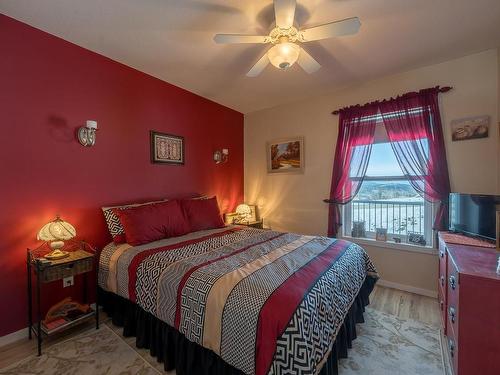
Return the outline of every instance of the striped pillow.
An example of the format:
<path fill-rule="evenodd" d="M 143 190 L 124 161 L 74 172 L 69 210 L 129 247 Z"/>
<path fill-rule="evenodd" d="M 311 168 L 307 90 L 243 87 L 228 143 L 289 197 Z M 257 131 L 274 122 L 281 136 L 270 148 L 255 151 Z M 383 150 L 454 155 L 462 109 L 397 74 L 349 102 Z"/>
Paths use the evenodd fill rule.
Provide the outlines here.
<path fill-rule="evenodd" d="M 114 211 L 116 209 L 126 209 L 131 207 L 135 207 L 152 204 L 158 203 L 166 201 L 166 199 L 162 200 L 148 202 L 130 204 L 118 206 L 101 207 L 108 227 L 108 229 L 110 234 L 113 240 L 116 244 L 125 243 L 125 232 L 121 222 L 118 216 Z"/>

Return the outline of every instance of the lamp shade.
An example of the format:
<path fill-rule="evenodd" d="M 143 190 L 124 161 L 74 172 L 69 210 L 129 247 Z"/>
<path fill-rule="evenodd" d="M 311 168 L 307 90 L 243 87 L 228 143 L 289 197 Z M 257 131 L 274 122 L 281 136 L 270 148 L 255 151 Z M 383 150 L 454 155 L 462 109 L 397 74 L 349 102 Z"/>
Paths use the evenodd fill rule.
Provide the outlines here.
<path fill-rule="evenodd" d="M 280 69 L 285 70 L 292 66 L 297 60 L 299 56 L 300 52 L 300 47 L 294 43 L 286 42 L 277 44 L 271 48 L 268 52 L 268 57 L 271 63 L 276 67 Z"/>
<path fill-rule="evenodd" d="M 38 233 L 37 238 L 38 240 L 47 241 L 61 241 L 68 240 L 76 236 L 76 231 L 74 227 L 70 224 L 59 218 L 59 215 L 56 219 L 46 224 L 42 227 Z"/>
<path fill-rule="evenodd" d="M 248 221 L 252 216 L 252 210 L 250 206 L 246 204 L 239 204 L 236 209 L 236 213 L 238 216 L 239 221 Z"/>

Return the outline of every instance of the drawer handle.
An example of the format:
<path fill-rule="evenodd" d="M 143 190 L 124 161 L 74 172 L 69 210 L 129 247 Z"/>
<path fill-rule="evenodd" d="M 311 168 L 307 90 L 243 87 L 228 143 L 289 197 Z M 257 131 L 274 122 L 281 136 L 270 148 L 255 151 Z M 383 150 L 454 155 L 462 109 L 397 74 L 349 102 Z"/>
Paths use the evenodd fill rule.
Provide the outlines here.
<path fill-rule="evenodd" d="M 456 311 L 454 307 L 450 306 L 449 311 L 449 315 L 452 323 L 455 323 L 456 315 Z"/>
<path fill-rule="evenodd" d="M 440 307 L 441 311 L 443 311 L 444 303 L 444 301 L 442 300 L 440 300 Z"/>
<path fill-rule="evenodd" d="M 449 282 L 450 286 L 454 291 L 456 287 L 456 280 L 455 275 L 454 277 L 453 275 L 449 277 Z"/>
<path fill-rule="evenodd" d="M 441 258 L 444 258 L 444 252 L 441 252 L 439 253 Z"/>
<path fill-rule="evenodd" d="M 448 342 L 449 346 L 450 355 L 453 359 L 455 352 L 455 345 L 453 340 L 451 339 L 450 338 Z"/>
<path fill-rule="evenodd" d="M 445 277 L 443 276 L 440 277 L 441 286 L 443 286 L 444 288 L 445 282 Z"/>

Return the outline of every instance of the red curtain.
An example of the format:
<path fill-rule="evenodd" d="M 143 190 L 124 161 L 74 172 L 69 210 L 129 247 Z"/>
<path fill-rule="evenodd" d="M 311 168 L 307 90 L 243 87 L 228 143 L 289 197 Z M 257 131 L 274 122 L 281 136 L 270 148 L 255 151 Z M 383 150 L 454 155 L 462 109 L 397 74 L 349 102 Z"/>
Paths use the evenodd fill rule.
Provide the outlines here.
<path fill-rule="evenodd" d="M 416 191 L 429 201 L 440 203 L 434 223 L 434 229 L 440 230 L 447 229 L 448 209 L 448 201 L 450 186 L 441 120 L 438 103 L 439 86 L 404 95 L 379 102 L 345 108 L 339 111 L 339 132 L 335 154 L 330 195 L 326 202 L 330 203 L 329 210 L 328 235 L 332 237 L 336 236 L 341 225 L 341 213 L 339 205 L 348 203 L 356 196 L 365 176 L 371 152 L 377 120 L 382 119 L 397 160 L 404 174 Z"/>
<path fill-rule="evenodd" d="M 366 173 L 371 152 L 377 119 L 378 109 L 377 103 L 372 103 L 363 107 L 357 106 L 352 107 L 341 110 L 339 114 L 339 131 L 335 153 L 331 186 L 330 197 L 326 202 L 330 203 L 329 208 L 328 236 L 335 237 L 341 225 L 341 214 L 339 205 L 348 203 L 355 197 L 358 192 Z"/>
<path fill-rule="evenodd" d="M 448 209 L 448 199 L 450 191 L 450 186 L 441 120 L 438 103 L 439 87 L 421 90 L 417 93 L 411 93 L 379 103 L 380 112 L 393 150 L 400 166 L 413 188 L 428 201 L 440 203 L 434 223 L 434 229 L 439 230 L 447 229 Z"/>

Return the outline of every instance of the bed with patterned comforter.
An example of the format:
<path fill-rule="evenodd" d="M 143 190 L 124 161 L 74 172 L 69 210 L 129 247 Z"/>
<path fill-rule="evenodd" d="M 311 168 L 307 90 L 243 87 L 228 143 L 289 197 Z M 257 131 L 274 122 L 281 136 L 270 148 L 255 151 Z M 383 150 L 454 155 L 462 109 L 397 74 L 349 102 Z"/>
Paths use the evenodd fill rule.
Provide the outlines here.
<path fill-rule="evenodd" d="M 376 270 L 364 250 L 356 244 L 331 238 L 284 233 L 237 226 L 229 226 L 221 229 L 196 232 L 180 237 L 167 239 L 139 246 L 109 244 L 101 252 L 99 268 L 99 286 L 106 291 L 112 292 L 133 302 L 141 308 L 180 332 L 189 340 L 213 351 L 227 363 L 246 374 L 317 374 L 330 353 L 334 341 L 348 311 L 366 278 L 377 278 Z"/>

